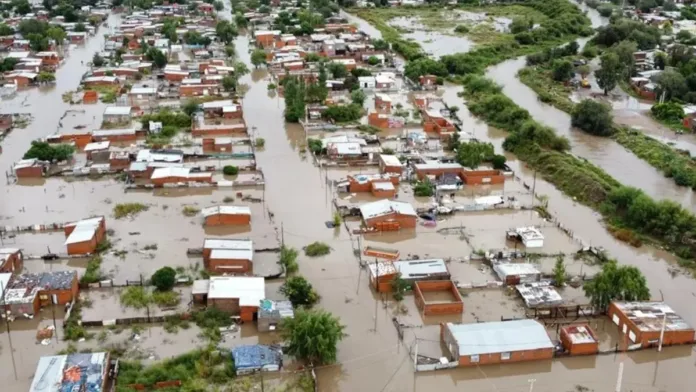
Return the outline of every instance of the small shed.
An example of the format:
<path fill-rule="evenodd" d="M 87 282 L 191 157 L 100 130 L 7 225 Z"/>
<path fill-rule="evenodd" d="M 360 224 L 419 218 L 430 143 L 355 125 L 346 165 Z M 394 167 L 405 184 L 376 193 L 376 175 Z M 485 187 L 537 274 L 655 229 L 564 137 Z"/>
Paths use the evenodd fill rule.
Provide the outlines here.
<path fill-rule="evenodd" d="M 561 328 L 560 337 L 561 342 L 565 350 L 569 352 L 570 355 L 587 355 L 596 354 L 599 350 L 599 342 L 593 330 L 586 323 L 581 325 L 568 325 Z"/>
<path fill-rule="evenodd" d="M 516 285 L 522 283 L 538 282 L 541 278 L 541 273 L 535 264 L 528 263 L 497 263 L 493 265 L 493 269 L 505 285 Z"/>
<path fill-rule="evenodd" d="M 236 206 L 223 205 L 219 206 L 215 206 L 202 209 L 201 212 L 204 218 L 206 226 L 231 225 L 238 225 L 242 226 L 249 225 L 251 220 L 251 209 L 246 206 Z"/>
<path fill-rule="evenodd" d="M 232 357 L 237 374 L 240 375 L 261 371 L 279 371 L 282 366 L 282 351 L 265 345 L 245 345 L 232 348 Z"/>
<path fill-rule="evenodd" d="M 294 318 L 294 310 L 291 301 L 276 301 L 265 299 L 261 301 L 258 313 L 257 326 L 258 330 L 262 332 L 274 331 L 278 329 L 282 320 L 286 318 Z"/>
<path fill-rule="evenodd" d="M 110 106 L 105 109 L 103 116 L 103 122 L 115 123 L 130 122 L 132 115 L 132 108 L 129 106 Z"/>
<path fill-rule="evenodd" d="M 42 177 L 46 174 L 48 167 L 48 162 L 39 161 L 38 159 L 24 159 L 15 163 L 13 170 L 17 178 L 38 178 Z"/>

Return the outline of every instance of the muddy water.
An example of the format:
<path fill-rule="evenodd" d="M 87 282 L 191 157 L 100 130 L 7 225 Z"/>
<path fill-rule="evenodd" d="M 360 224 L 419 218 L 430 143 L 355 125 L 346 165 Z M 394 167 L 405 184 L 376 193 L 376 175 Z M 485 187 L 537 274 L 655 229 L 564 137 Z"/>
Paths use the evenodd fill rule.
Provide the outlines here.
<path fill-rule="evenodd" d="M 574 390 L 577 384 L 596 390 L 613 390 L 620 361 L 625 361 L 623 391 L 688 391 L 696 378 L 692 371 L 696 357 L 689 347 L 672 347 L 660 353 L 651 350 L 627 355 L 564 359 L 546 363 L 536 363 L 463 369 L 441 372 L 412 374 L 412 366 L 403 351 L 392 350 L 387 354 L 375 354 L 374 362 L 365 357 L 366 366 L 349 365 L 350 380 L 354 382 L 384 371 L 393 376 L 392 382 L 383 390 L 432 390 L 455 391 L 464 388 L 480 391 L 513 391 L 528 390 L 530 378 L 536 379 L 534 390 L 554 392 Z M 692 325 L 696 324 L 696 315 L 689 295 L 696 296 L 696 281 L 683 274 L 672 275 L 667 269 L 675 263 L 674 258 L 666 252 L 651 247 L 633 248 L 612 238 L 601 225 L 601 216 L 585 206 L 575 203 L 546 181 L 536 178 L 536 193 L 549 197 L 549 210 L 577 236 L 588 244 L 604 247 L 610 254 L 621 262 L 637 266 L 645 273 L 654 299 L 663 298 Z M 456 96 L 461 87 L 445 85 L 443 97 L 447 103 L 461 107 L 458 113 L 464 124 L 463 129 L 472 133 L 480 140 L 489 141 L 501 152 L 506 133 L 491 127 L 471 116 L 461 98 Z M 478 301 L 475 296 L 464 298 L 465 308 L 464 322 L 476 321 L 467 309 L 470 304 L 481 313 L 481 320 L 490 321 L 515 315 L 515 307 L 497 305 L 501 301 L 487 299 Z M 518 176 L 529 185 L 533 184 L 534 173 L 510 154 L 506 154 L 508 162 Z M 414 328 L 405 340 L 411 346 L 415 336 L 437 340 L 438 330 L 426 331 L 422 328 Z M 347 383 L 346 371 L 331 370 L 334 379 Z M 524 66 L 512 60 L 508 73 L 514 84 L 515 66 Z M 589 14 L 594 26 L 605 22 L 597 15 Z M 374 386 L 364 382 L 366 389 L 380 391 L 385 384 Z M 380 306 L 378 315 L 385 319 L 390 314 Z M 524 100 L 516 99 L 518 103 L 530 101 L 536 102 L 536 97 L 529 95 Z M 680 378 L 670 377 L 672 368 L 680 372 Z M 385 356 L 390 357 L 389 366 L 381 366 Z M 484 278 L 487 274 L 479 274 L 478 278 Z M 365 21 L 358 26 L 364 29 Z"/>

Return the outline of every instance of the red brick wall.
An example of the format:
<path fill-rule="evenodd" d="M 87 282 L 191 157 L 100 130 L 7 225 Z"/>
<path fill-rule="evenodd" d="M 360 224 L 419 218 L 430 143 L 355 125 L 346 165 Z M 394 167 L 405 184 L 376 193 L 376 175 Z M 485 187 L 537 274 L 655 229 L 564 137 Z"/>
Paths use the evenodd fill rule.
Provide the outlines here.
<path fill-rule="evenodd" d="M 628 336 L 628 331 L 633 331 L 636 336 L 636 343 L 641 343 L 645 348 L 650 346 L 649 340 L 659 340 L 660 335 L 660 331 L 648 332 L 641 332 L 639 328 L 612 302 L 609 306 L 608 313 L 608 317 L 612 320 L 614 315 L 618 316 L 619 320 L 618 328 L 622 338 L 620 346 L 627 342 L 628 345 L 633 344 Z M 671 331 L 665 330 L 663 341 L 663 345 L 685 344 L 694 342 L 695 331 L 693 329 L 684 331 Z M 623 324 L 627 325 L 627 331 L 625 336 L 623 333 Z"/>
<path fill-rule="evenodd" d="M 43 176 L 43 171 L 41 166 L 31 166 L 33 167 L 28 167 L 17 169 L 15 172 L 17 177 L 20 178 L 39 178 Z"/>
<path fill-rule="evenodd" d="M 244 214 L 217 214 L 205 218 L 205 224 L 209 226 L 222 225 L 249 225 L 251 220 L 251 216 Z"/>
<path fill-rule="evenodd" d="M 500 184 L 504 183 L 505 179 L 504 175 L 500 171 L 496 170 L 477 170 L 475 171 L 464 171 L 461 176 L 463 180 L 466 184 L 472 185 L 485 184 Z"/>
<path fill-rule="evenodd" d="M 455 314 L 459 314 L 463 313 L 464 308 L 461 296 L 453 282 L 448 280 L 442 280 L 438 281 L 420 281 L 413 284 L 416 303 L 418 308 L 422 310 L 424 315 L 434 315 Z M 425 292 L 432 292 L 435 291 L 450 291 L 455 298 L 454 302 L 426 304 L 423 294 Z"/>
<path fill-rule="evenodd" d="M 253 273 L 253 264 L 250 260 L 232 259 L 209 259 L 206 264 L 206 268 L 208 271 L 220 273 L 240 274 Z M 237 268 L 228 268 L 230 267 L 239 267 Z"/>
<path fill-rule="evenodd" d="M 379 229 L 379 227 L 384 225 L 388 223 L 393 223 L 397 225 L 399 229 L 415 228 L 417 219 L 415 216 L 400 215 L 400 214 L 393 213 L 387 215 L 366 220 L 365 223 L 366 227 L 371 228 Z"/>
<path fill-rule="evenodd" d="M 553 348 L 546 348 L 548 349 L 543 349 L 520 351 L 510 352 L 510 358 L 502 361 L 500 353 L 488 354 L 483 354 L 479 355 L 479 362 L 471 362 L 470 356 L 461 356 L 459 359 L 459 366 L 469 366 L 486 365 L 503 363 L 514 362 L 534 361 L 538 360 L 553 359 Z"/>
<path fill-rule="evenodd" d="M 95 235 L 91 240 L 82 242 L 70 244 L 67 245 L 67 251 L 69 255 L 91 254 L 95 252 L 96 248 L 98 242 Z"/>
<path fill-rule="evenodd" d="M 430 176 L 440 177 L 442 175 L 446 173 L 450 173 L 455 174 L 461 177 L 462 168 L 443 168 L 439 169 L 416 169 L 416 174 L 419 180 L 423 180 L 425 177 Z"/>
<path fill-rule="evenodd" d="M 585 355 L 596 354 L 598 351 L 598 342 L 586 343 L 578 344 L 574 344 L 565 326 L 564 328 L 561 329 L 561 334 L 560 339 L 562 344 L 565 349 L 569 351 L 570 355 Z M 585 325 L 585 326 L 589 331 L 589 327 Z"/>

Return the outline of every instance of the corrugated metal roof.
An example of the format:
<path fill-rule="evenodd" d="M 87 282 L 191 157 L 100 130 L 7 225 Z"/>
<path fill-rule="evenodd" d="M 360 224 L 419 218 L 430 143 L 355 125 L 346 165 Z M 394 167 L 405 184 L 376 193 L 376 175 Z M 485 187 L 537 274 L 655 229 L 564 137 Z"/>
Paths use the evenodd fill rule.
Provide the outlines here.
<path fill-rule="evenodd" d="M 204 208 L 200 211 L 204 217 L 220 214 L 239 215 L 251 215 L 251 209 L 246 206 L 232 206 L 225 205 L 221 206 L 216 206 Z"/>
<path fill-rule="evenodd" d="M 154 170 L 151 176 L 151 179 L 165 178 L 170 177 L 188 177 L 189 175 L 190 169 L 181 167 L 166 167 L 164 168 L 158 168 Z"/>
<path fill-rule="evenodd" d="M 265 298 L 265 282 L 263 277 L 239 277 L 223 276 L 221 277 L 211 277 L 208 295 L 208 299 L 215 299 L 238 298 L 240 306 L 259 306 L 261 300 Z"/>
<path fill-rule="evenodd" d="M 218 239 L 210 238 L 204 240 L 204 249 L 234 249 L 238 250 L 243 249 L 253 249 L 253 243 L 251 240 L 241 239 Z"/>
<path fill-rule="evenodd" d="M 131 107 L 129 106 L 110 106 L 105 109 L 104 114 L 105 115 L 130 115 L 131 113 Z"/>
<path fill-rule="evenodd" d="M 364 204 L 360 206 L 360 211 L 363 218 L 368 219 L 388 214 L 394 212 L 404 215 L 417 216 L 416 211 L 410 203 L 393 201 L 386 199 L 378 201 Z"/>
<path fill-rule="evenodd" d="M 554 346 L 545 329 L 541 324 L 534 320 L 525 319 L 509 321 L 466 324 L 457 324 L 447 323 L 447 326 L 459 347 L 459 356 L 465 356 L 509 352 L 553 348 Z"/>
<path fill-rule="evenodd" d="M 93 218 L 80 221 L 75 224 L 75 227 L 71 233 L 67 238 L 64 244 L 66 245 L 71 244 L 78 243 L 91 240 L 95 235 L 98 227 L 103 219 L 102 216 L 98 218 Z"/>

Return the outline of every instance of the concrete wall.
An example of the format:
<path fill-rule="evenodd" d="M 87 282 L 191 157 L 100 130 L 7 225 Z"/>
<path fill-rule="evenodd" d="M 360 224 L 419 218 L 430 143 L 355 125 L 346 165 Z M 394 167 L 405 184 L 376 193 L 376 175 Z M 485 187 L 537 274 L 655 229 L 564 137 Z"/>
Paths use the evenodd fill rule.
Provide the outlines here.
<path fill-rule="evenodd" d="M 205 266 L 208 271 L 212 272 L 234 274 L 244 274 L 253 272 L 253 264 L 250 260 L 232 259 L 209 259 Z"/>

